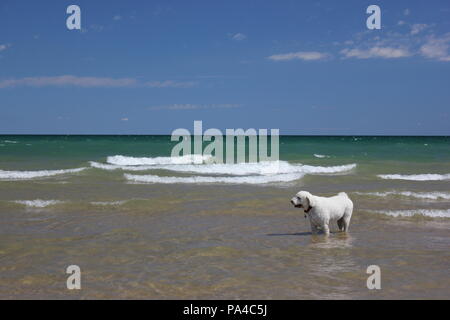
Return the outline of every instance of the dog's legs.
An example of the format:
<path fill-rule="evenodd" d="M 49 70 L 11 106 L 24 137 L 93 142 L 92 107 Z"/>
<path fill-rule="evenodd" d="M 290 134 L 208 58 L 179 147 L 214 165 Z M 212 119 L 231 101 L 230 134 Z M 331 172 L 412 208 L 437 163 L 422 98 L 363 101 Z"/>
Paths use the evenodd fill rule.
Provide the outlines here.
<path fill-rule="evenodd" d="M 353 210 L 353 205 L 349 206 L 351 207 L 346 208 L 345 212 L 342 218 L 340 219 L 343 219 L 344 230 L 342 231 L 346 232 L 348 231 Z"/>
<path fill-rule="evenodd" d="M 344 231 L 344 219 L 343 217 L 338 220 L 337 221 L 338 227 L 340 231 Z"/>
<path fill-rule="evenodd" d="M 329 225 L 328 224 L 324 224 L 322 228 L 325 234 L 325 235 L 329 235 L 330 233 Z"/>
<path fill-rule="evenodd" d="M 317 227 L 310 221 L 311 229 L 312 234 L 317 234 L 319 231 Z"/>
<path fill-rule="evenodd" d="M 343 231 L 346 232 L 348 231 L 350 223 L 351 216 L 344 216 L 343 219 L 343 224 L 344 226 Z"/>

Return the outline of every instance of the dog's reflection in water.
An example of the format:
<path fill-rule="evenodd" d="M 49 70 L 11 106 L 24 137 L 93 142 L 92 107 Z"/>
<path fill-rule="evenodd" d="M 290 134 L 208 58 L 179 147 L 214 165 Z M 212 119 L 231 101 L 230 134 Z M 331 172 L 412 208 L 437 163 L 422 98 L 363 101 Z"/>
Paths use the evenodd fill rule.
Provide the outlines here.
<path fill-rule="evenodd" d="M 315 235 L 311 235 L 310 246 L 320 248 L 326 249 L 343 248 L 348 248 L 352 247 L 352 244 L 354 240 L 348 233 L 343 233 L 340 232 L 332 234 L 332 236 Z"/>
<path fill-rule="evenodd" d="M 330 249 L 337 248 L 348 248 L 352 247 L 352 242 L 353 244 L 354 239 L 351 235 L 347 233 L 337 232 L 332 232 L 331 235 L 315 234 L 311 232 L 299 232 L 297 233 L 277 233 L 267 234 L 267 236 L 295 236 L 310 237 L 310 241 L 309 246 L 320 248 Z"/>

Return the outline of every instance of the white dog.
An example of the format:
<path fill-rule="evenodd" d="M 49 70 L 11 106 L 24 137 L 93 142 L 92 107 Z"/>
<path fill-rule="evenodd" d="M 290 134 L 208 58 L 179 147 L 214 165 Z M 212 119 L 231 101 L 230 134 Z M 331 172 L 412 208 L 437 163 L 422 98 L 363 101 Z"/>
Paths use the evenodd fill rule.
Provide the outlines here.
<path fill-rule="evenodd" d="M 317 233 L 320 228 L 324 233 L 328 235 L 330 231 L 330 222 L 337 222 L 340 231 L 347 232 L 349 227 L 353 209 L 353 203 L 344 191 L 335 196 L 331 197 L 323 197 L 315 196 L 306 191 L 299 191 L 291 200 L 291 202 L 295 207 L 304 209 L 305 215 L 309 217 L 311 228 L 313 234 Z"/>

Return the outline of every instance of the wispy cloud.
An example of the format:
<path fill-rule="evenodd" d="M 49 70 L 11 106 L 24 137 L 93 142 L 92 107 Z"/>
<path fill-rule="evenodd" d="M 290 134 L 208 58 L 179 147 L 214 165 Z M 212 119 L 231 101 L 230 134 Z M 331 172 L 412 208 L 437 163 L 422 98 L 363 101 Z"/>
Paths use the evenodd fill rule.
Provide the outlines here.
<path fill-rule="evenodd" d="M 309 61 L 326 59 L 326 58 L 330 56 L 326 53 L 324 53 L 313 51 L 298 51 L 300 52 L 295 52 L 283 54 L 277 54 L 269 56 L 268 59 L 275 61 L 281 61 L 300 60 Z"/>
<path fill-rule="evenodd" d="M 9 79 L 0 81 L 0 88 L 23 86 L 39 87 L 52 86 L 66 86 L 89 87 L 128 87 L 137 85 L 137 80 L 130 78 L 118 78 L 118 79 L 99 77 L 79 77 L 71 75 L 64 75 L 62 76 L 28 77 L 17 79 Z"/>
<path fill-rule="evenodd" d="M 341 50 L 341 54 L 342 54 L 347 58 L 367 59 L 372 58 L 382 58 L 386 59 L 407 57 L 413 55 L 407 50 L 409 49 L 402 48 L 382 47 L 378 47 L 377 46 L 367 49 L 345 49 Z"/>
<path fill-rule="evenodd" d="M 97 32 L 101 32 L 105 30 L 105 26 L 96 24 L 94 24 L 89 27 L 89 28 L 94 31 Z"/>
<path fill-rule="evenodd" d="M 195 81 L 179 81 L 167 80 L 165 81 L 153 81 L 144 83 L 144 87 L 145 86 L 153 88 L 187 88 L 196 86 L 199 83 Z"/>
<path fill-rule="evenodd" d="M 449 51 L 450 45 L 450 33 L 448 33 L 443 36 L 439 38 L 434 35 L 428 37 L 426 41 L 420 48 L 420 54 L 425 57 L 431 59 L 442 61 L 450 61 L 450 55 Z"/>
<path fill-rule="evenodd" d="M 450 61 L 450 33 L 442 34 L 436 27 L 436 23 L 412 23 L 407 21 L 406 17 L 393 25 L 387 27 L 380 32 L 375 33 L 367 30 L 355 33 L 350 39 L 332 42 L 333 46 L 319 51 L 302 51 L 276 54 L 266 57 L 270 60 L 275 61 L 283 61 L 302 60 L 306 61 L 323 60 L 331 60 L 332 57 L 340 56 L 344 59 L 390 59 L 392 60 L 411 57 L 422 57 L 437 61 Z M 411 12 L 410 9 L 403 9 L 403 16 L 410 16 Z M 325 47 L 321 44 L 320 48 Z"/>
<path fill-rule="evenodd" d="M 419 34 L 421 32 L 429 27 L 427 24 L 414 24 L 411 26 L 411 30 L 410 34 L 413 35 Z"/>
<path fill-rule="evenodd" d="M 408 24 L 410 30 L 394 31 L 388 31 L 379 36 L 374 37 L 370 37 L 370 33 L 363 32 L 355 35 L 353 45 L 344 47 L 340 52 L 344 58 L 367 59 L 373 58 L 394 59 L 405 58 L 415 56 L 424 57 L 431 60 L 447 62 L 450 61 L 450 32 L 442 35 L 437 34 L 434 24 L 417 23 L 415 24 Z"/>
<path fill-rule="evenodd" d="M 9 48 L 10 46 L 11 48 L 11 44 L 0 44 L 0 52 L 5 50 Z"/>
<path fill-rule="evenodd" d="M 233 40 L 240 41 L 244 40 L 248 37 L 245 34 L 241 33 L 237 33 L 232 35 L 231 34 L 231 39 Z"/>
<path fill-rule="evenodd" d="M 237 104 L 174 104 L 170 105 L 155 106 L 148 108 L 151 110 L 189 110 L 210 109 L 229 109 L 238 108 L 242 106 L 243 105 Z"/>
<path fill-rule="evenodd" d="M 122 20 L 122 16 L 120 15 L 115 15 L 113 18 L 114 21 L 117 21 Z"/>
<path fill-rule="evenodd" d="M 28 77 L 16 79 L 10 79 L 0 80 L 0 88 L 17 87 L 21 86 L 36 87 L 56 87 L 71 86 L 88 88 L 103 87 L 107 88 L 122 87 L 138 87 L 161 88 L 166 88 L 170 87 L 175 88 L 187 88 L 193 86 L 195 82 L 178 82 L 169 80 L 165 81 L 157 81 L 140 83 L 137 79 L 131 78 L 119 78 L 97 77 L 81 77 L 70 75 L 64 75 L 60 76 Z"/>

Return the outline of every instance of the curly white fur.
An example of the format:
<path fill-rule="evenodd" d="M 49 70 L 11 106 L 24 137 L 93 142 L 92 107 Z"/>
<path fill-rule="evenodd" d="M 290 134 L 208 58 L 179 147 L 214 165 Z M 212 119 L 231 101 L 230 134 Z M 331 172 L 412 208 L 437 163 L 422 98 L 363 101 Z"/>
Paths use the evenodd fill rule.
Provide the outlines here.
<path fill-rule="evenodd" d="M 353 209 L 353 203 L 346 193 L 342 192 L 332 197 L 323 197 L 315 196 L 306 191 L 300 191 L 291 199 L 291 203 L 298 208 L 303 208 L 310 221 L 312 233 L 318 233 L 319 229 L 323 230 L 324 233 L 328 235 L 330 232 L 330 223 L 337 223 L 339 230 L 346 232 L 348 231 Z"/>

